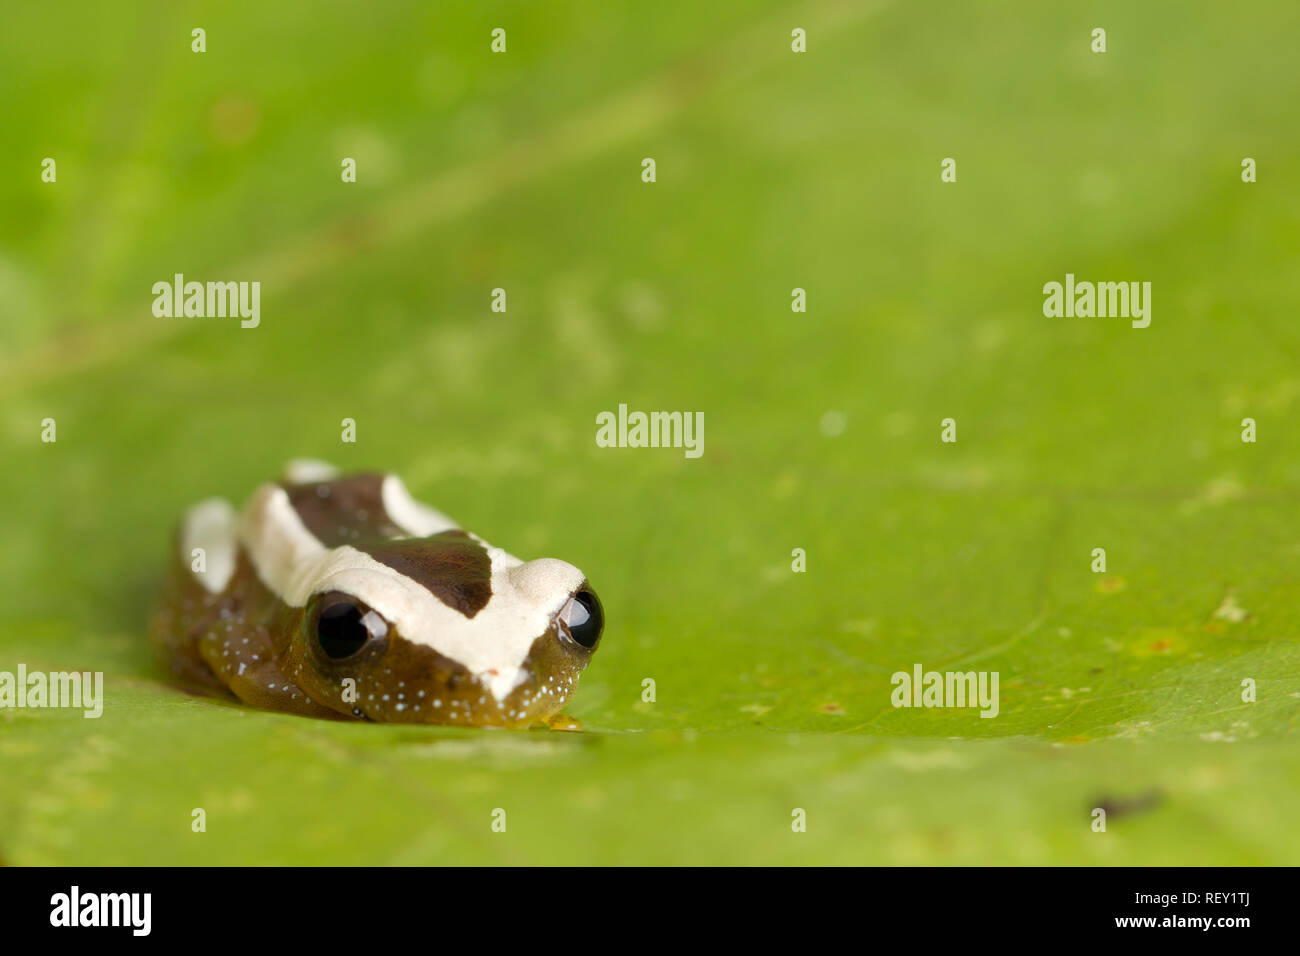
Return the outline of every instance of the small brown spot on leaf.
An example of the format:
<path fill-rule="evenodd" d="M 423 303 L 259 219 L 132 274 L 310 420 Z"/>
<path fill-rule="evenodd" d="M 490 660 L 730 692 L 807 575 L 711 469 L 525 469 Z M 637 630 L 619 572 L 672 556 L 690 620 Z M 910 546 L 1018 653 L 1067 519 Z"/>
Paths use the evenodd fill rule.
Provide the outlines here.
<path fill-rule="evenodd" d="M 209 117 L 209 125 L 212 137 L 220 145 L 227 147 L 235 147 L 243 145 L 252 139 L 261 125 L 261 111 L 258 104 L 246 98 L 235 96 L 228 96 L 216 102 L 211 109 Z"/>
<path fill-rule="evenodd" d="M 1154 788 L 1134 797 L 1118 797 L 1111 795 L 1102 795 L 1091 802 L 1090 808 L 1099 808 L 1105 811 L 1109 821 L 1151 810 L 1160 805 L 1164 799 L 1164 793 L 1158 789 Z"/>

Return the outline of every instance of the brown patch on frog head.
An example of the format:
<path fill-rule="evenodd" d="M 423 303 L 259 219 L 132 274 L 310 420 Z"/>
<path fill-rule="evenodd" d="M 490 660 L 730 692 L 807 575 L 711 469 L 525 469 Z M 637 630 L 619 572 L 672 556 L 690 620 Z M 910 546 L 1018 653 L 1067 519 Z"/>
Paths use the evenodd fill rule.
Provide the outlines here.
<path fill-rule="evenodd" d="M 327 547 L 332 548 L 366 539 L 401 537 L 406 533 L 391 520 L 383 505 L 382 488 L 385 475 L 378 473 L 362 473 L 334 480 L 284 485 L 292 506 L 308 530 Z"/>
<path fill-rule="evenodd" d="M 444 532 L 428 537 L 387 542 L 367 550 L 371 557 L 424 587 L 445 604 L 472 619 L 491 599 L 491 561 L 484 547 L 465 532 L 456 530 Z"/>

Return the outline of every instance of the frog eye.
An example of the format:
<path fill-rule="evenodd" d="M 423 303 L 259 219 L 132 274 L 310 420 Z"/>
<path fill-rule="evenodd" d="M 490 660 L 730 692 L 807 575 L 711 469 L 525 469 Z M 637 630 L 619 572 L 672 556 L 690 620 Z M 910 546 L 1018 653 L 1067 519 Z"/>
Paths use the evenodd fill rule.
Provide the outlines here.
<path fill-rule="evenodd" d="M 338 592 L 329 592 L 322 597 L 316 620 L 315 633 L 321 651 L 332 660 L 341 660 L 352 656 L 362 649 L 369 641 L 381 639 L 387 635 L 388 625 L 382 616 L 355 598 Z"/>
<path fill-rule="evenodd" d="M 603 630 L 604 618 L 602 606 L 594 591 L 584 588 L 576 593 L 561 616 L 567 627 L 567 631 L 574 641 L 586 649 L 594 649 L 600 638 Z"/>

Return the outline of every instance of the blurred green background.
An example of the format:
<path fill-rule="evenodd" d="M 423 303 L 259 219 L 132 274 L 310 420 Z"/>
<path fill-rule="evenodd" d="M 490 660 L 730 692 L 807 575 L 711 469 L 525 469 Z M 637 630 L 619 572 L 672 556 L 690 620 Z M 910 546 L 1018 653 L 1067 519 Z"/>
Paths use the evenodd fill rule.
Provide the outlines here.
<path fill-rule="evenodd" d="M 98 722 L 67 711 L 0 710 L 0 860 L 9 863 L 1290 863 L 1300 862 L 1297 785 L 1300 378 L 1295 3 L 557 2 L 8 4 L 0 16 L 4 145 L 0 152 L 1 669 L 103 669 L 109 698 Z M 209 494 L 241 500 L 295 455 L 401 473 L 414 493 L 520 557 L 563 556 L 588 572 L 608 610 L 607 634 L 571 708 L 585 733 L 463 731 L 311 722 L 188 697 L 162 685 L 143 632 L 180 511 Z M 891 708 L 889 675 L 914 665 L 999 671 L 1002 714 Z M 262 323 L 152 317 L 152 284 L 174 275 L 262 282 Z M 618 407 L 705 412 L 705 454 L 595 447 L 595 414 Z M 1153 282 L 1153 323 L 1043 317 L 1041 286 L 1064 277 Z M 1159 804 L 1091 832 L 1091 808 L 1155 793 Z M 343 156 L 358 159 L 358 183 L 339 182 Z M 958 443 L 939 443 L 942 418 L 957 419 Z M 508 289 L 508 313 L 489 311 L 492 288 Z M 489 52 L 492 28 L 507 29 L 508 53 Z M 958 182 L 940 183 L 942 158 L 958 160 Z M 342 418 L 357 420 L 357 444 L 339 442 Z M 1089 570 L 1094 547 L 1107 548 L 1108 574 Z M 808 313 L 790 312 L 792 288 L 807 289 Z M 1240 181 L 1244 156 L 1258 160 L 1259 182 Z M 207 30 L 207 53 L 190 52 L 191 28 Z M 44 417 L 57 419 L 57 444 L 39 441 Z M 57 184 L 39 181 L 45 156 L 57 159 Z M 791 549 L 807 549 L 807 573 L 791 573 Z M 790 52 L 794 27 L 808 31 L 808 53 Z M 1240 441 L 1245 416 L 1258 420 L 1258 443 Z M 207 833 L 190 832 L 192 808 L 207 810 Z M 1097 26 L 1108 30 L 1108 53 L 1089 51 Z M 640 181 L 645 156 L 657 159 L 657 183 Z M 1258 702 L 1241 702 L 1242 679 L 1257 680 Z"/>

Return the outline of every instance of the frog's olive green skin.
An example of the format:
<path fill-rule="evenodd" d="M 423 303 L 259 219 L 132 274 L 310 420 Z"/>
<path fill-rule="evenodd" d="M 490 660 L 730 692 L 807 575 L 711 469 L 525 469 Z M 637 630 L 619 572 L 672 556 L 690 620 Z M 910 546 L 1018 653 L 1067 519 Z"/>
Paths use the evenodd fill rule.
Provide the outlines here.
<path fill-rule="evenodd" d="M 441 514 L 413 500 L 396 475 L 362 474 L 341 477 L 322 462 L 291 462 L 284 482 L 261 486 L 241 514 L 215 498 L 193 507 L 181 524 L 171 573 L 153 623 L 153 639 L 171 673 L 183 683 L 231 695 L 255 707 L 310 716 L 393 722 L 525 727 L 554 717 L 571 697 L 599 639 L 602 612 L 581 571 L 555 558 L 523 562 L 462 530 Z M 351 627 L 340 632 L 360 644 L 329 642 L 335 613 Z"/>

